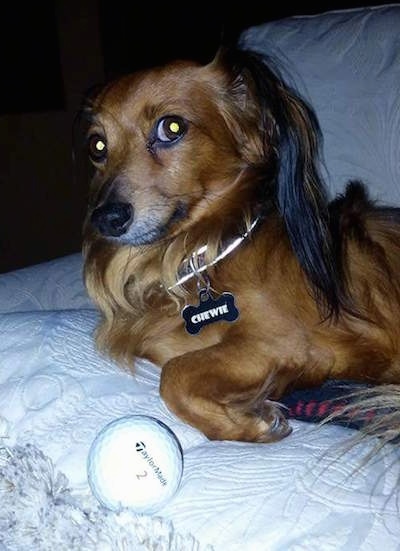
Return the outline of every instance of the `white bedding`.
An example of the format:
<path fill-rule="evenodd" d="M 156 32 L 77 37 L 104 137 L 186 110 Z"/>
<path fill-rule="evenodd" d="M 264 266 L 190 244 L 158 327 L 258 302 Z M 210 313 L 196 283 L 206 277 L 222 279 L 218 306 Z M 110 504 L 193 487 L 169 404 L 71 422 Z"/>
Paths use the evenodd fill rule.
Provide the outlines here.
<path fill-rule="evenodd" d="M 158 391 L 159 369 L 145 361 L 138 362 L 135 376 L 125 373 L 94 349 L 93 332 L 98 317 L 84 291 L 79 270 L 80 256 L 72 256 L 60 260 L 0 277 L 0 304 L 9 304 L 13 312 L 0 314 L 0 415 L 8 419 L 8 445 L 32 443 L 53 459 L 56 468 L 67 474 L 74 491 L 84 494 L 89 491 L 86 480 L 86 456 L 90 445 L 98 430 L 109 421 L 125 414 L 142 413 L 153 415 L 167 423 L 176 433 L 183 446 L 185 464 L 183 482 L 178 495 L 158 514 L 172 521 L 178 531 L 191 533 L 203 544 L 212 544 L 217 551 L 299 550 L 375 550 L 384 545 L 386 551 L 399 549 L 400 527 L 399 513 L 393 491 L 400 475 L 400 461 L 393 463 L 394 454 L 381 456 L 352 475 L 367 447 L 354 449 L 341 457 L 341 446 L 347 442 L 351 431 L 333 426 L 317 430 L 311 425 L 293 421 L 294 433 L 282 442 L 272 445 L 208 441 L 202 434 L 181 422 L 168 411 L 160 399 Z M 71 309 L 67 310 L 65 300 L 71 298 Z M 55 299 L 55 310 L 49 309 Z"/>

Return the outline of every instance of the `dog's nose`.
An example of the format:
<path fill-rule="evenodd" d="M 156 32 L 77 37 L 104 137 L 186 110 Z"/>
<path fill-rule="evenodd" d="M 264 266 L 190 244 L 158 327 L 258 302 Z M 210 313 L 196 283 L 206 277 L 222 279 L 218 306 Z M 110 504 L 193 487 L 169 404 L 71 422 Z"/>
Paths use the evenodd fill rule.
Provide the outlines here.
<path fill-rule="evenodd" d="M 91 217 L 91 222 L 96 229 L 103 235 L 117 237 L 123 235 L 127 230 L 130 225 L 133 218 L 133 209 L 131 205 L 127 203 L 117 202 L 108 202 L 93 210 Z"/>

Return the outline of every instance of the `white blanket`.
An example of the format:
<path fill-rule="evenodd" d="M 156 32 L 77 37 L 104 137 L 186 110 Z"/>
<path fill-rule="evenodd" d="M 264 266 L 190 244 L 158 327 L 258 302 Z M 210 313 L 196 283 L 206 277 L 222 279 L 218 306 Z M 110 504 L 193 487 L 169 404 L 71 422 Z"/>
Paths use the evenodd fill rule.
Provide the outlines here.
<path fill-rule="evenodd" d="M 294 550 L 374 550 L 384 547 L 386 551 L 399 549 L 400 523 L 395 491 L 400 475 L 400 462 L 395 460 L 395 452 L 381 455 L 356 471 L 370 445 L 364 444 L 345 453 L 343 448 L 352 432 L 344 428 L 332 426 L 317 430 L 311 425 L 293 421 L 294 433 L 283 441 L 272 445 L 209 441 L 198 431 L 186 425 L 169 412 L 161 400 L 158 393 L 159 369 L 145 361 L 138 361 L 135 375 L 123 372 L 117 365 L 96 353 L 93 337 L 97 316 L 84 292 L 79 271 L 81 262 L 78 255 L 0 277 L 0 305 L 8 304 L 10 312 L 0 314 L 0 413 L 7 421 L 8 445 L 32 443 L 53 459 L 56 468 L 66 474 L 74 491 L 85 496 L 90 491 L 86 479 L 86 458 L 89 447 L 97 432 L 111 420 L 127 414 L 144 413 L 160 418 L 175 431 L 184 449 L 184 475 L 179 494 L 158 512 L 182 533 L 189 532 L 203 544 L 212 544 L 217 551 Z M 70 310 L 65 309 L 68 297 L 72 300 Z M 61 304 L 63 309 L 49 310 L 53 301 L 55 309 Z"/>

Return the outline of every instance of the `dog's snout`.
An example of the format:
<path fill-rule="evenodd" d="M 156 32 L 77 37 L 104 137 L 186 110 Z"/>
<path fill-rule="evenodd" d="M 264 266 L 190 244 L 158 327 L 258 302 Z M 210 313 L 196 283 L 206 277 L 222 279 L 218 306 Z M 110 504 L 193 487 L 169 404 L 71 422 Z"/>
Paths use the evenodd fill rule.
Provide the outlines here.
<path fill-rule="evenodd" d="M 133 218 L 133 209 L 131 205 L 127 203 L 117 202 L 106 202 L 106 203 L 96 208 L 92 213 L 91 218 L 91 222 L 96 229 L 103 235 L 107 237 L 109 236 L 116 237 L 123 235 L 129 227 Z"/>

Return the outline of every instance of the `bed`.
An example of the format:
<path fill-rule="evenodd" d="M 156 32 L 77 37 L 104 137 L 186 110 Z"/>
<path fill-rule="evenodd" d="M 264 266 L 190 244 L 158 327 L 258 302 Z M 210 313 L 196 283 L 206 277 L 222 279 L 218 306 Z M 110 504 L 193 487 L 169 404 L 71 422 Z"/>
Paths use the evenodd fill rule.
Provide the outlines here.
<path fill-rule="evenodd" d="M 82 286 L 82 256 L 76 254 L 0 276 L 0 549 L 13 551 L 32 550 L 148 550 L 246 551 L 375 550 L 383 546 L 386 551 L 399 550 L 400 520 L 398 497 L 400 459 L 398 450 L 388 445 L 366 464 L 362 460 L 374 446 L 373 440 L 348 447 L 354 431 L 330 424 L 323 427 L 292 420 L 293 434 L 275 445 L 211 441 L 168 411 L 158 395 L 159 369 L 148 362 L 138 359 L 134 377 L 95 350 L 93 333 L 99 316 Z M 346 179 L 362 178 L 370 185 L 373 195 L 392 204 L 400 203 L 400 5 L 285 19 L 245 31 L 241 39 L 244 44 L 282 59 L 286 71 L 318 111 L 325 140 L 326 169 L 332 193 L 341 190 Z M 179 493 L 152 517 L 124 511 L 118 514 L 102 509 L 91 495 L 86 476 L 86 459 L 90 445 L 100 429 L 111 420 L 134 412 L 159 418 L 175 432 L 184 449 L 184 473 Z"/>

